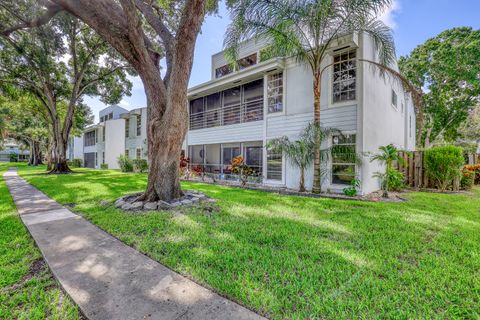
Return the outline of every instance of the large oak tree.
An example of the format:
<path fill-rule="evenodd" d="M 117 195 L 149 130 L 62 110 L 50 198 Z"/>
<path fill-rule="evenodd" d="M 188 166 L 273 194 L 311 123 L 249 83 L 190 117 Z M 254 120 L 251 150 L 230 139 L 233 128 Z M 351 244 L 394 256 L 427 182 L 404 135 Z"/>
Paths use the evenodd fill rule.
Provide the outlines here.
<path fill-rule="evenodd" d="M 77 17 L 92 28 L 125 58 L 138 74 L 143 83 L 147 100 L 148 113 L 147 136 L 148 144 L 149 172 L 147 189 L 142 198 L 151 202 L 159 199 L 168 200 L 181 196 L 178 163 L 181 152 L 181 148 L 187 129 L 187 90 L 193 59 L 195 42 L 205 15 L 210 10 L 215 10 L 217 3 L 213 0 L 158 1 L 136 0 L 43 0 L 44 12 L 16 27 L 18 28 L 35 27 L 44 23 L 60 12 L 65 11 Z M 163 78 L 160 72 L 160 59 L 165 58 L 166 69 Z"/>
<path fill-rule="evenodd" d="M 47 156 L 51 173 L 69 173 L 66 153 L 69 136 L 75 121 L 75 113 L 85 95 L 98 96 L 106 103 L 117 103 L 124 94 L 130 94 L 131 85 L 126 72 L 131 68 L 96 32 L 76 18 L 58 10 L 50 11 L 51 7 L 47 7 L 47 18 L 36 19 L 38 12 L 44 10 L 42 3 L 28 0 L 18 1 L 10 1 L 2 0 L 0 4 L 0 46 L 2 50 L 0 54 L 0 81 L 11 83 L 19 89 L 35 95 L 45 108 L 50 126 L 49 147 Z M 64 113 L 59 106 L 60 102 L 67 105 Z"/>

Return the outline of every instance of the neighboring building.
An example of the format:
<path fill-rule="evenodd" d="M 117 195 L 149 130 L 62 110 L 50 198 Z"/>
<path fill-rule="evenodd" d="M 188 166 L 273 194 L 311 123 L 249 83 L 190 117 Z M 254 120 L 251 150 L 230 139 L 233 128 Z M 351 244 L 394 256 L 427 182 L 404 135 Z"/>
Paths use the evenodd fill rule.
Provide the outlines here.
<path fill-rule="evenodd" d="M 12 153 L 18 160 L 19 161 L 28 161 L 29 159 L 29 150 L 24 150 L 20 148 L 20 144 L 18 143 L 14 140 L 8 139 L 9 140 L 5 140 L 2 146 L 0 146 L 0 162 L 10 162 Z"/>
<path fill-rule="evenodd" d="M 265 58 L 268 42 L 251 40 L 244 43 L 239 50 L 238 70 L 232 70 L 222 52 L 212 55 L 212 80 L 189 89 L 189 128 L 183 148 L 190 161 L 190 166 L 216 176 L 216 179 L 233 179 L 230 162 L 235 156 L 243 155 L 247 162 L 258 174 L 257 182 L 266 185 L 298 189 L 300 170 L 290 165 L 282 155 L 264 147 L 270 139 L 283 136 L 295 139 L 304 127 L 313 120 L 313 82 L 311 72 L 306 65 L 300 64 L 293 58 Z M 340 38 L 329 46 L 329 56 L 325 62 L 326 70 L 322 77 L 321 120 L 322 126 L 340 129 L 344 135 L 344 139 L 334 135 L 328 139 L 328 144 L 344 144 L 363 156 L 362 165 L 333 160 L 324 165 L 328 170 L 322 182 L 323 191 L 340 192 L 355 176 L 361 180 L 361 194 L 369 193 L 380 189 L 379 180 L 373 177 L 374 173 L 383 170 L 378 163 L 370 163 L 370 154 L 378 152 L 378 147 L 392 143 L 403 150 L 415 150 L 415 113 L 411 98 L 403 90 L 397 81 L 382 77 L 373 66 L 358 59 L 378 61 L 373 43 L 369 37 L 357 34 Z M 71 158 L 81 157 L 87 167 L 97 168 L 104 162 L 111 168 L 118 168 L 117 157 L 121 154 L 126 154 L 131 158 L 146 158 L 146 108 L 128 111 L 116 105 L 100 111 L 100 123 L 85 130 L 83 137 L 72 139 Z M 306 173 L 306 187 L 311 190 L 313 182 L 313 166 Z"/>
<path fill-rule="evenodd" d="M 118 106 L 109 106 L 99 112 L 100 122 L 85 129 L 81 137 L 74 137 L 70 139 L 68 153 L 70 161 L 76 158 L 82 160 L 84 167 L 93 168 L 100 168 L 101 164 L 107 164 L 110 169 L 118 169 L 117 159 L 122 153 L 128 156 L 132 159 L 139 158 L 146 159 L 146 108 L 141 108 L 130 111 Z"/>
<path fill-rule="evenodd" d="M 297 189 L 299 182 L 299 170 L 291 166 L 282 155 L 269 151 L 264 147 L 269 139 L 284 136 L 295 139 L 303 128 L 313 120 L 313 82 L 311 72 L 306 65 L 299 64 L 294 58 L 282 58 L 262 59 L 267 42 L 251 40 L 244 43 L 239 50 L 239 71 L 234 71 L 228 65 L 223 52 L 212 55 L 212 80 L 189 89 L 190 127 L 186 138 L 187 150 L 191 165 L 203 168 L 205 172 L 216 174 L 218 179 L 231 177 L 230 161 L 234 156 L 243 155 L 247 164 L 254 168 L 263 178 L 263 184 Z M 368 193 L 380 189 L 379 180 L 372 177 L 374 172 L 382 170 L 377 163 L 371 163 L 367 154 L 378 152 L 378 147 L 392 143 L 404 150 L 413 150 L 415 145 L 415 116 L 412 101 L 396 81 L 381 77 L 375 67 L 357 59 L 377 60 L 373 43 L 369 37 L 360 35 L 351 35 L 339 39 L 331 44 L 325 66 L 334 64 L 324 72 L 322 80 L 321 119 L 322 126 L 340 129 L 347 136 L 343 141 L 337 137 L 331 137 L 327 143 L 350 145 L 358 154 L 364 154 L 362 164 L 334 162 L 327 163 L 328 172 L 323 180 L 322 189 L 338 193 L 356 176 L 361 180 L 361 193 Z M 313 182 L 313 167 L 306 174 L 306 187 L 311 190 Z"/>

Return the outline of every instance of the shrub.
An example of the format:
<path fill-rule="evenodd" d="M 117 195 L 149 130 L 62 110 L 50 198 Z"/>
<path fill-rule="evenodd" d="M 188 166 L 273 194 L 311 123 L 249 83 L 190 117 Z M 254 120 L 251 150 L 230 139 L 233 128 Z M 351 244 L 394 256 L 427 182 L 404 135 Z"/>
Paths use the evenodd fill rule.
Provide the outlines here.
<path fill-rule="evenodd" d="M 133 162 L 133 166 L 135 171 L 138 172 L 142 173 L 147 171 L 148 169 L 148 164 L 146 160 L 144 159 L 134 159 Z"/>
<path fill-rule="evenodd" d="M 242 156 L 238 156 L 234 158 L 233 158 L 231 162 L 232 170 L 233 173 L 238 175 L 242 186 L 245 186 L 248 181 L 249 177 L 253 175 L 254 174 L 254 170 L 246 164 L 243 157 Z"/>
<path fill-rule="evenodd" d="M 438 146 L 425 151 L 424 156 L 425 166 L 428 176 L 435 182 L 435 186 L 444 192 L 450 185 L 453 185 L 455 180 L 459 179 L 461 175 L 461 169 L 464 163 L 463 151 L 462 148 L 454 146 Z"/>
<path fill-rule="evenodd" d="M 117 161 L 121 171 L 124 172 L 133 172 L 133 164 L 132 160 L 127 156 L 122 154 L 117 158 Z"/>
<path fill-rule="evenodd" d="M 74 159 L 70 161 L 68 161 L 68 166 L 72 168 L 78 168 L 82 167 L 82 159 L 74 158 L 76 159 Z"/>
<path fill-rule="evenodd" d="M 388 145 L 379 147 L 379 153 L 372 156 L 370 161 L 377 161 L 385 164 L 385 172 L 375 172 L 374 177 L 380 178 L 383 192 L 383 197 L 388 197 L 388 191 L 393 190 L 399 191 L 401 189 L 401 185 L 398 180 L 400 178 L 400 174 L 393 166 L 394 161 L 398 161 L 400 163 L 404 164 L 404 159 L 399 156 L 399 151 L 394 145 L 390 144 Z M 395 185 L 393 188 L 390 185 L 391 180 Z M 403 186 L 403 180 L 402 183 Z"/>
<path fill-rule="evenodd" d="M 391 168 L 389 173 L 388 182 L 388 190 L 391 191 L 400 191 L 405 188 L 405 179 L 404 174 L 400 172 L 394 168 Z"/>
<path fill-rule="evenodd" d="M 465 165 L 464 170 L 466 170 L 474 172 L 475 176 L 474 181 L 475 179 L 475 184 L 480 184 L 480 164 L 476 164 L 474 165 Z"/>
<path fill-rule="evenodd" d="M 14 153 L 10 153 L 10 162 L 18 162 L 18 154 Z"/>
<path fill-rule="evenodd" d="M 100 163 L 100 168 L 103 170 L 107 170 L 108 168 L 108 164 L 104 163 L 102 163 L 101 165 Z"/>
<path fill-rule="evenodd" d="M 344 188 L 343 191 L 344 194 L 352 197 L 357 195 L 358 194 L 358 190 L 360 187 L 360 180 L 355 178 L 351 180 L 351 182 L 349 187 Z"/>
<path fill-rule="evenodd" d="M 461 189 L 466 190 L 471 190 L 474 184 L 475 180 L 475 175 L 476 175 L 475 171 L 473 171 L 469 170 L 464 167 L 463 171 L 462 172 L 462 176 L 460 181 L 460 185 Z"/>
<path fill-rule="evenodd" d="M 187 179 L 191 178 L 190 177 L 189 165 L 190 161 L 189 158 L 182 155 L 180 158 L 179 168 L 180 176 L 181 177 Z"/>

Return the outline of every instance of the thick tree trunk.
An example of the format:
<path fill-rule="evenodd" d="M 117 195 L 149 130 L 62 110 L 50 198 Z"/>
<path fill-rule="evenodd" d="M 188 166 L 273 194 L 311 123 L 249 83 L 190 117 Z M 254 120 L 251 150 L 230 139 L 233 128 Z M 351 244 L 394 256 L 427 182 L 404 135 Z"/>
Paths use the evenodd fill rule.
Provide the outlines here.
<path fill-rule="evenodd" d="M 68 167 L 66 154 L 67 148 L 68 134 L 66 140 L 60 129 L 60 121 L 57 116 L 57 118 L 52 119 L 53 131 L 53 144 L 52 151 L 53 155 L 51 161 L 51 166 L 49 169 L 49 174 L 67 174 L 73 171 Z"/>
<path fill-rule="evenodd" d="M 314 175 L 312 193 L 321 193 L 321 154 L 320 145 L 321 141 L 318 135 L 317 138 L 315 150 L 314 167 Z M 320 127 L 320 108 L 321 86 L 321 73 L 319 72 L 314 75 L 314 83 L 313 87 L 314 95 L 314 122 Z"/>
<path fill-rule="evenodd" d="M 30 146 L 30 150 L 29 165 L 33 166 L 37 166 L 41 164 L 42 164 L 40 147 L 40 143 L 37 141 L 33 140 L 29 142 Z"/>

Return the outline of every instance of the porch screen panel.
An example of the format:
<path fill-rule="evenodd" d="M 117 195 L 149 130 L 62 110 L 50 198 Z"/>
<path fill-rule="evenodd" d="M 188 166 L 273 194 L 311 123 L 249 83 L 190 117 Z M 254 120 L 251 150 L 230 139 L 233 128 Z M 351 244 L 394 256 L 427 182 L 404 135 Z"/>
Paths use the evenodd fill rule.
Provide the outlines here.
<path fill-rule="evenodd" d="M 203 97 L 191 101 L 190 104 L 190 129 L 192 130 L 196 129 L 200 129 L 204 127 L 204 101 Z"/>
<path fill-rule="evenodd" d="M 263 100 L 264 96 L 263 83 L 263 78 L 255 81 L 248 83 L 244 85 L 244 107 L 245 105 L 244 113 L 244 122 L 263 120 Z"/>
<path fill-rule="evenodd" d="M 268 148 L 267 151 L 267 178 L 268 180 L 272 180 L 281 181 L 282 179 L 282 173 L 283 161 L 282 154 L 279 149 L 272 148 Z"/>
<path fill-rule="evenodd" d="M 215 93 L 210 95 L 206 97 L 205 114 L 205 118 L 206 126 L 207 128 L 212 127 L 216 127 L 221 125 L 221 93 L 219 92 L 220 93 Z"/>
<path fill-rule="evenodd" d="M 240 123 L 241 107 L 240 102 L 241 104 L 241 92 L 240 87 L 236 87 L 223 91 L 224 109 L 224 125 L 236 124 Z"/>

